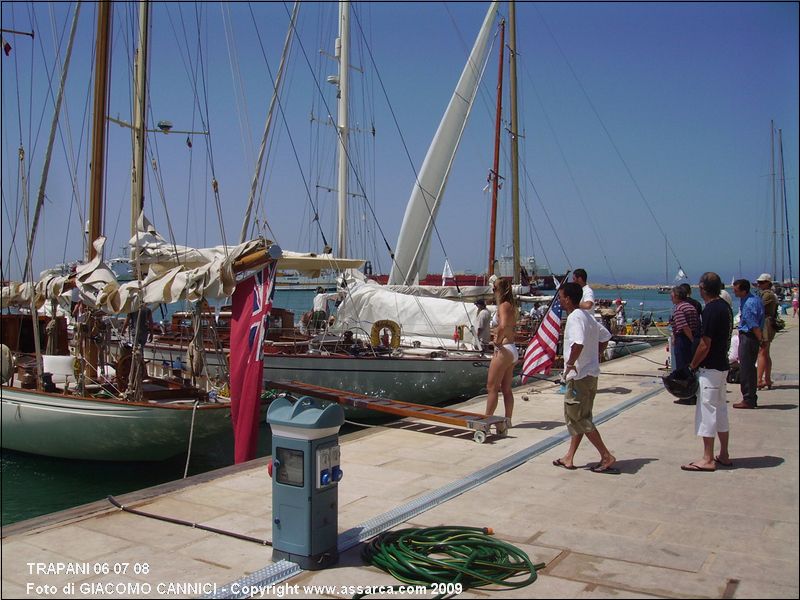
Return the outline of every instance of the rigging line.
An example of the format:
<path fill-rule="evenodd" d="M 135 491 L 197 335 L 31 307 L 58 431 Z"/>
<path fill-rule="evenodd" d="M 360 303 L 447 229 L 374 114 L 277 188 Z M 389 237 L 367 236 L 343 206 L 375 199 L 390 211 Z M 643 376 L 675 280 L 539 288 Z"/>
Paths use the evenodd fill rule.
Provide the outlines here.
<path fill-rule="evenodd" d="M 178 4 L 179 20 L 187 54 L 186 59 L 181 54 L 181 59 L 188 78 L 191 84 L 196 108 L 204 131 L 208 132 L 208 135 L 203 136 L 207 151 L 206 169 L 211 169 L 212 184 L 212 188 L 215 187 L 215 174 L 213 164 L 213 155 L 211 147 L 210 134 L 210 130 L 203 113 L 203 109 L 198 92 L 197 74 L 191 69 L 187 65 L 192 63 L 189 48 L 189 37 L 187 32 L 181 4 Z M 169 10 L 166 11 L 176 40 L 180 40 L 174 24 Z M 201 46 L 200 36 L 198 31 L 197 41 L 198 51 L 198 56 L 202 56 L 199 50 Z M 218 195 L 215 191 L 215 196 L 217 207 L 217 211 L 219 216 L 219 208 Z M 202 71 L 202 57 L 197 62 L 197 67 Z M 204 185 L 206 202 L 208 197 L 208 188 Z M 204 220 L 204 228 L 206 227 L 207 220 Z M 224 226 L 223 228 L 223 242 L 224 240 Z M 204 240 L 206 233 L 204 229 Z M 227 246 L 225 246 L 227 253 Z"/>
<path fill-rule="evenodd" d="M 35 39 L 31 47 L 31 64 L 29 76 L 28 122 L 28 140 L 29 162 L 27 168 L 26 178 L 30 185 L 31 177 L 31 170 L 39 139 L 44 120 L 46 105 L 46 99 L 42 104 L 41 110 L 37 127 L 34 135 L 32 123 L 33 115 L 33 101 L 32 86 L 33 88 L 34 46 L 37 44 Z M 52 67 L 48 67 L 47 60 L 41 34 L 38 40 L 39 48 L 41 52 L 43 64 L 47 79 L 47 90 L 50 98 L 52 99 L 52 79 L 55 73 L 56 63 L 54 59 Z M 35 11 L 29 6 L 29 17 L 34 30 L 39 30 Z M 56 50 L 56 55 L 60 50 L 60 45 Z"/>
<path fill-rule="evenodd" d="M 346 156 L 349 167 L 351 169 L 359 190 L 363 194 L 370 209 L 371 214 L 381 232 L 385 246 L 394 260 L 391 248 L 378 221 L 372 205 L 367 196 L 366 190 L 360 177 L 353 163 L 349 152 L 346 152 Z M 324 95 L 316 78 L 313 76 L 314 72 L 302 41 L 298 37 L 298 43 L 304 58 L 308 67 L 311 72 L 314 83 L 320 95 L 320 99 L 326 110 L 326 114 L 333 114 L 329 107 Z M 353 14 L 363 37 L 364 33 L 357 15 L 357 11 L 353 9 L 352 14 Z M 337 135 L 341 139 L 342 133 L 336 127 Z M 284 4 L 284 8 L 288 11 L 288 7 Z M 372 63 L 375 64 L 373 58 Z"/>
<path fill-rule="evenodd" d="M 591 99 L 587 91 L 557 40 L 547 21 L 539 10 L 538 7 L 534 6 L 561 55 L 578 85 L 601 126 L 614 150 L 624 167 L 639 195 L 643 201 L 655 224 L 662 236 L 667 240 L 667 244 L 679 268 L 683 271 L 681 263 L 673 247 L 669 242 L 667 235 L 657 218 L 652 208 L 628 164 L 621 152 Z"/>
<path fill-rule="evenodd" d="M 580 203 L 583 208 L 585 213 L 589 218 L 589 222 L 602 253 L 604 261 L 608 269 L 617 288 L 619 289 L 620 285 L 608 258 L 606 248 L 598 231 L 596 221 L 585 202 L 583 195 L 579 187 L 570 164 L 567 159 L 563 148 L 559 140 L 555 129 L 541 97 L 535 84 L 535 82 L 525 62 L 523 68 L 525 74 L 528 78 L 538 102 L 557 147 L 560 155 L 565 166 Z"/>
<path fill-rule="evenodd" d="M 20 93 L 20 85 L 18 65 L 18 60 L 19 52 L 16 52 L 13 59 L 15 78 L 16 83 L 15 87 L 17 103 L 17 119 L 19 140 L 18 144 L 19 148 L 23 146 L 22 129 L 22 115 Z M 14 10 L 15 4 L 11 2 L 11 11 L 12 27 L 17 30 L 15 12 Z M 33 62 L 31 62 L 31 72 L 33 69 Z"/>
<path fill-rule="evenodd" d="M 209 109 L 207 75 L 206 70 L 208 67 L 203 58 L 202 46 L 198 46 L 198 55 L 201 67 L 200 70 L 206 119 L 208 123 L 208 130 L 207 144 L 212 175 L 212 186 L 223 248 L 227 258 L 228 255 L 228 248 L 226 238 L 221 202 L 219 192 L 219 185 L 216 176 L 213 152 L 213 146 L 211 142 L 210 111 Z M 200 24 L 201 20 L 198 11 L 199 7 L 195 3 L 195 14 L 197 26 L 197 38 L 199 44 L 200 36 Z"/>
<path fill-rule="evenodd" d="M 192 191 L 193 177 L 192 177 L 194 162 L 194 151 L 192 142 L 193 134 L 189 134 L 187 137 L 188 149 L 189 153 L 188 180 L 186 200 L 186 216 L 184 232 L 184 240 L 189 240 L 189 218 L 192 213 L 191 208 Z M 198 109 L 192 102 L 192 111 L 190 132 L 195 130 Z"/>
<path fill-rule="evenodd" d="M 236 103 L 237 118 L 247 163 L 254 164 L 252 130 L 249 122 L 247 101 L 243 86 L 239 59 L 232 29 L 229 3 L 220 3 L 220 4 L 227 51 Z"/>
<path fill-rule="evenodd" d="M 425 198 L 425 204 L 428 209 L 433 228 L 439 241 L 442 250 L 446 255 L 446 252 L 433 216 L 431 207 L 428 205 L 427 196 L 437 197 L 422 187 L 419 179 L 419 175 L 415 167 L 400 127 L 397 117 L 380 73 L 374 58 L 370 45 L 365 42 L 365 46 L 376 74 L 378 80 L 399 135 L 405 152 L 415 178 L 415 185 L 422 191 Z M 381 232 L 384 241 L 389 251 L 391 260 L 394 266 L 400 269 L 395 260 L 394 253 L 389 245 L 378 222 L 378 227 Z M 363 39 L 365 36 L 357 11 L 353 10 L 353 14 Z M 374 219 L 377 220 L 371 205 L 369 204 Z M 486 53 L 486 60 L 488 63 L 488 58 L 491 51 Z M 363 191 L 363 189 L 356 173 L 356 178 Z M 402 272 L 402 275 L 405 280 L 407 274 Z M 495 40 L 497 35 L 495 32 Z"/>
<path fill-rule="evenodd" d="M 326 246 L 328 245 L 324 232 L 319 221 L 319 215 L 318 208 L 314 204 L 308 182 L 301 163 L 293 137 L 289 129 L 282 101 L 279 96 L 276 101 L 292 150 L 303 183 L 306 190 L 306 194 L 314 212 L 314 220 L 317 224 L 320 233 Z M 273 89 L 275 86 L 275 82 L 272 71 L 269 65 L 260 32 L 257 25 L 251 6 L 248 4 L 261 51 Z M 295 25 L 290 21 L 294 34 L 295 38 L 299 41 Z"/>

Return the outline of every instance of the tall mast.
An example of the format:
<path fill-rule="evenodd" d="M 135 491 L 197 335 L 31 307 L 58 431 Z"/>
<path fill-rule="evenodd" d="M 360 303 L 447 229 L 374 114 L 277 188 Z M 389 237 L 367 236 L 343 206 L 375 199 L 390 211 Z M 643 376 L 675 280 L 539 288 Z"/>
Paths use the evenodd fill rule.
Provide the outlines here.
<path fill-rule="evenodd" d="M 337 124 L 339 144 L 338 165 L 338 246 L 337 257 L 346 257 L 348 182 L 349 170 L 348 165 L 348 145 L 349 125 L 348 114 L 349 92 L 349 76 L 350 28 L 349 24 L 350 12 L 350 0 L 340 0 L 339 5 L 339 36 L 336 41 L 335 54 L 339 61 L 338 88 L 338 111 Z"/>
<path fill-rule="evenodd" d="M 493 169 L 491 174 L 492 186 L 491 220 L 490 229 L 489 262 L 487 276 L 494 275 L 496 235 L 496 221 L 499 180 L 500 131 L 501 127 L 502 103 L 503 71 L 505 20 L 501 20 L 500 25 L 500 45 L 498 75 L 496 113 L 495 141 Z"/>
<path fill-rule="evenodd" d="M 772 215 L 773 219 L 772 240 L 772 252 L 773 256 L 772 261 L 772 271 L 773 275 L 776 274 L 777 262 L 776 229 L 776 179 L 775 168 L 774 145 L 774 122 L 772 119 L 770 122 L 771 146 L 771 176 L 772 198 Z"/>
<path fill-rule="evenodd" d="M 94 241 L 102 235 L 104 181 L 105 169 L 104 164 L 106 141 L 106 112 L 108 100 L 109 74 L 110 62 L 109 58 L 112 3 L 104 1 L 97 3 L 98 10 L 94 94 L 94 107 L 92 141 L 92 150 L 88 254 L 89 262 L 96 256 Z M 91 336 L 86 336 L 84 352 L 85 362 L 85 375 L 95 380 L 98 354 L 98 346 Z"/>
<path fill-rule="evenodd" d="M 788 263 L 788 272 L 790 285 L 794 285 L 791 252 L 791 243 L 789 233 L 789 226 L 787 202 L 786 185 L 784 165 L 784 158 L 782 142 L 782 132 L 779 128 L 779 146 L 782 187 L 782 212 L 784 220 L 784 224 L 782 224 L 782 229 L 785 223 L 785 234 Z M 782 278 L 783 276 L 783 268 L 782 270 Z"/>
<path fill-rule="evenodd" d="M 518 153 L 518 129 L 517 96 L 516 47 L 516 31 L 515 2 L 511 0 L 509 4 L 509 19 L 510 39 L 509 43 L 510 65 L 510 101 L 511 123 L 510 127 L 511 143 L 512 209 L 513 253 L 513 283 L 520 284 L 520 251 L 519 228 L 519 176 Z"/>
<path fill-rule="evenodd" d="M 111 22 L 111 2 L 97 2 L 98 13 L 94 94 L 90 203 L 88 253 L 88 259 L 92 260 L 96 253 L 93 243 L 102 233 L 104 179 L 105 172 L 104 163 L 106 149 L 106 112 L 108 100 L 109 67 L 110 63 L 109 57 Z"/>
<path fill-rule="evenodd" d="M 138 218 L 144 206 L 145 150 L 147 95 L 147 75 L 149 40 L 149 12 L 150 4 L 149 0 L 140 0 L 139 5 L 138 47 L 135 56 L 134 117 L 133 130 L 134 145 L 131 188 L 131 204 L 130 227 L 131 239 L 136 235 Z M 131 252 L 131 258 L 135 257 L 133 246 Z"/>

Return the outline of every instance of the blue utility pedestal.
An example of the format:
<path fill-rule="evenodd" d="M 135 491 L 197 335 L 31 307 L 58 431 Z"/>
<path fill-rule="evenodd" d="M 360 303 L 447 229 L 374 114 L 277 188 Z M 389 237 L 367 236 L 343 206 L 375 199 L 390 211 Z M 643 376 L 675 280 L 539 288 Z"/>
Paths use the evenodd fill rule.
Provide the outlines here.
<path fill-rule="evenodd" d="M 271 403 L 266 417 L 272 431 L 273 526 L 273 560 L 285 559 L 296 563 L 302 568 L 308 570 L 321 569 L 338 562 L 337 540 L 338 536 L 338 483 L 342 477 L 338 439 L 339 429 L 344 422 L 344 410 L 337 404 L 324 403 L 306 396 L 292 402 L 286 398 L 279 398 Z"/>

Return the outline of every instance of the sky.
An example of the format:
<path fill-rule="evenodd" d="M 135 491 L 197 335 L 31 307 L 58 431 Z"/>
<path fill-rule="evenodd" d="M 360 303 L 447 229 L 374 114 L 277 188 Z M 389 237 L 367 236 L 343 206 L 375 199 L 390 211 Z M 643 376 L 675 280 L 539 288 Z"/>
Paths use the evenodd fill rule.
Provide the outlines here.
<path fill-rule="evenodd" d="M 583 266 L 592 281 L 612 283 L 666 283 L 682 268 L 691 282 L 710 269 L 726 280 L 774 271 L 790 275 L 783 224 L 773 226 L 770 121 L 782 132 L 787 206 L 789 241 L 795 278 L 798 271 L 798 5 L 794 3 L 516 3 L 520 117 L 521 252 L 557 273 Z M 149 125 L 169 119 L 177 130 L 209 130 L 211 135 L 150 134 L 148 142 L 157 170 L 147 172 L 146 214 L 164 236 L 180 244 L 209 245 L 238 242 L 264 122 L 291 9 L 290 3 L 153 3 Z M 488 3 L 363 3 L 354 4 L 351 124 L 352 197 L 348 241 L 351 255 L 371 260 L 374 271 L 388 273 L 406 205 L 418 171 L 488 8 Z M 256 215 L 259 231 L 288 250 L 320 252 L 326 242 L 335 246 L 335 134 L 326 117 L 336 114 L 335 88 L 324 79 L 334 73 L 335 2 L 302 4 L 282 95 L 273 126 Z M 56 46 L 63 56 L 74 3 L 2 3 L 2 28 L 36 32 L 36 38 L 3 33 L 13 50 L 2 57 L 2 277 L 19 278 L 27 230 L 17 155 L 20 141 L 25 150 L 29 197 L 35 202 L 53 106 Z M 34 255 L 34 271 L 80 258 L 85 250 L 81 233 L 88 195 L 87 159 L 95 6 L 83 4 Z M 488 259 L 490 197 L 485 188 L 493 154 L 498 40 L 494 39 L 483 82 L 449 177 L 431 250 L 430 272 L 440 272 L 446 257 L 454 272 L 485 272 Z M 108 240 L 107 258 L 120 254 L 129 236 L 130 131 L 110 124 L 104 227 Z M 136 7 L 120 4 L 115 7 L 110 116 L 131 121 L 131 59 Z M 508 87 L 505 83 L 497 255 L 508 252 L 511 244 Z M 209 182 L 218 182 L 218 201 Z"/>

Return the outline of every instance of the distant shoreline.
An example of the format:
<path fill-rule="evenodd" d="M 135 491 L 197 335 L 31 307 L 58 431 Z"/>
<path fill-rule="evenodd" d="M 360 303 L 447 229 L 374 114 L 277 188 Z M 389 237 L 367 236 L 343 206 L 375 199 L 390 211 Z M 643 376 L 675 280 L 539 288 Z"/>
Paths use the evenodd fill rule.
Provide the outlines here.
<path fill-rule="evenodd" d="M 628 283 L 619 285 L 603 283 L 589 282 L 590 287 L 594 289 L 613 289 L 636 290 L 658 290 L 662 284 L 640 284 Z"/>

